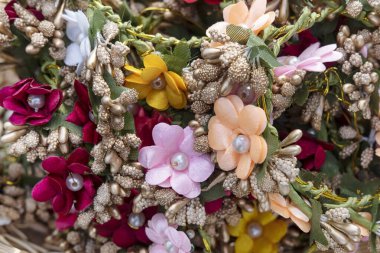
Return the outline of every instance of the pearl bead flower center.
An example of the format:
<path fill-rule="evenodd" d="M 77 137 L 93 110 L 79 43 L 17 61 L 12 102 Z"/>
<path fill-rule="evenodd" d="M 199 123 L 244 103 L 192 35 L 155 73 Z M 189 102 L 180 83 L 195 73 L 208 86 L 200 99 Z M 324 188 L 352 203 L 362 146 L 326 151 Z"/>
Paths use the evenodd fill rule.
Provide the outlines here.
<path fill-rule="evenodd" d="M 66 179 L 66 185 L 69 190 L 74 192 L 79 191 L 83 188 L 83 178 L 81 175 L 74 173 L 70 173 L 68 177 Z"/>
<path fill-rule="evenodd" d="M 165 88 L 166 84 L 165 80 L 160 76 L 158 77 L 154 80 L 151 83 L 151 87 L 156 90 L 160 90 Z"/>
<path fill-rule="evenodd" d="M 38 110 L 44 107 L 45 103 L 45 95 L 38 95 L 30 94 L 27 99 L 28 105 L 36 111 L 34 112 L 38 112 Z"/>
<path fill-rule="evenodd" d="M 142 213 L 131 213 L 128 218 L 128 224 L 131 228 L 136 229 L 138 229 L 144 225 L 145 221 L 145 215 Z"/>
<path fill-rule="evenodd" d="M 189 163 L 189 161 L 187 155 L 181 152 L 177 152 L 179 153 L 176 153 L 172 156 L 170 161 L 171 167 L 175 170 L 180 171 L 184 170 L 188 167 Z"/>
<path fill-rule="evenodd" d="M 260 223 L 254 222 L 252 222 L 248 224 L 247 229 L 247 233 L 250 237 L 254 239 L 257 238 L 261 237 L 263 232 L 263 228 Z"/>
<path fill-rule="evenodd" d="M 236 136 L 232 143 L 232 145 L 235 151 L 238 153 L 242 154 L 248 152 L 250 148 L 250 144 L 251 145 L 249 137 L 248 137 L 244 135 L 240 135 Z"/>

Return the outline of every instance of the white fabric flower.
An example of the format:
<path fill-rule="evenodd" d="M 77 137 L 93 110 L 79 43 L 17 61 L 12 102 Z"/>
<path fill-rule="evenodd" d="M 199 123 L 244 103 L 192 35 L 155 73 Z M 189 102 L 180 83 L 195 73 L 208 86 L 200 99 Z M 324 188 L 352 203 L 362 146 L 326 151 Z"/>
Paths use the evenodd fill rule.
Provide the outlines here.
<path fill-rule="evenodd" d="M 72 42 L 67 48 L 65 57 L 64 61 L 66 65 L 71 66 L 77 66 L 77 73 L 79 74 L 84 65 L 86 60 L 90 54 L 91 50 L 90 41 L 88 36 L 89 24 L 88 20 L 85 14 L 81 11 L 75 11 L 65 10 L 63 17 L 67 22 L 66 25 L 66 35 Z"/>

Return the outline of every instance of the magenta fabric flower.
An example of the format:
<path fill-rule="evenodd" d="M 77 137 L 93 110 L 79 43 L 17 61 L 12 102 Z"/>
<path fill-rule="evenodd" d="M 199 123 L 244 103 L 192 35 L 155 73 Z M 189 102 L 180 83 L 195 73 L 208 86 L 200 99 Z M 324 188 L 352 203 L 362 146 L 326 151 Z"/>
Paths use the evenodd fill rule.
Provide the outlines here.
<path fill-rule="evenodd" d="M 20 125 L 29 124 L 33 126 L 43 125 L 49 122 L 52 117 L 54 112 L 58 109 L 62 102 L 63 98 L 63 94 L 61 90 L 55 89 L 53 91 L 49 85 L 37 83 L 33 78 L 29 78 L 19 81 L 11 86 L 7 86 L 1 89 L 0 90 L 0 105 L 6 109 L 13 111 L 13 113 L 9 119 L 10 122 L 15 125 Z"/>
<path fill-rule="evenodd" d="M 12 0 L 4 7 L 4 11 L 5 11 L 10 21 L 13 22 L 18 16 L 15 10 L 13 5 L 19 1 L 13 0 Z M 26 9 L 32 13 L 37 19 L 41 21 L 45 19 L 41 12 L 37 10 L 34 8 L 27 6 Z"/>
<path fill-rule="evenodd" d="M 101 140 L 101 136 L 96 130 L 96 126 L 94 122 L 93 123 L 94 117 L 92 111 L 91 105 L 88 92 L 87 87 L 75 79 L 74 86 L 75 90 L 77 94 L 78 99 L 75 103 L 73 110 L 68 116 L 65 120 L 82 127 L 82 137 L 84 142 L 93 144 L 97 144 Z"/>
<path fill-rule="evenodd" d="M 155 145 L 142 148 L 139 154 L 139 161 L 147 170 L 145 181 L 152 185 L 158 185 L 166 188 L 170 187 L 179 194 L 183 195 L 188 198 L 195 198 L 201 193 L 200 182 L 207 180 L 214 170 L 214 164 L 211 160 L 209 155 L 198 153 L 193 150 L 194 139 L 192 130 L 188 127 L 184 129 L 176 125 L 169 125 L 165 123 L 161 123 L 154 126 L 152 135 Z"/>
<path fill-rule="evenodd" d="M 187 253 L 191 252 L 191 244 L 189 239 L 185 233 L 181 231 L 177 231 L 175 226 L 169 226 L 167 219 L 162 213 L 157 213 L 159 214 L 154 215 L 150 221 L 148 221 L 148 226 L 145 230 L 148 237 L 153 243 L 149 248 L 149 253 L 164 253 L 168 252 L 183 253 Z"/>
<path fill-rule="evenodd" d="M 311 45 L 302 52 L 298 57 L 294 56 L 286 56 L 278 57 L 277 60 L 284 66 L 276 67 L 274 70 L 276 76 L 280 76 L 283 75 L 288 76 L 292 74 L 297 70 L 304 70 L 312 72 L 323 72 L 327 67 L 322 63 L 330 62 L 334 62 L 338 60 L 342 57 L 342 53 L 333 50 L 337 49 L 337 44 L 332 44 L 321 47 L 319 42 L 318 42 Z"/>
<path fill-rule="evenodd" d="M 51 201 L 53 210 L 60 215 L 62 224 L 67 224 L 68 222 L 72 221 L 73 216 L 68 214 L 74 214 L 85 209 L 92 204 L 94 196 L 96 192 L 96 187 L 99 183 L 100 179 L 96 176 L 89 174 L 90 170 L 88 166 L 89 158 L 89 154 L 84 148 L 77 148 L 71 153 L 67 159 L 56 156 L 50 156 L 42 162 L 42 167 L 48 174 L 32 188 L 32 196 L 36 201 L 41 202 Z"/>
<path fill-rule="evenodd" d="M 145 232 L 146 219 L 147 220 L 151 219 L 153 215 L 157 212 L 157 207 L 151 207 L 144 209 L 141 214 L 136 214 L 132 213 L 134 195 L 124 199 L 124 204 L 118 207 L 119 212 L 121 215 L 121 219 L 119 220 L 113 218 L 109 221 L 103 224 L 96 225 L 96 230 L 99 235 L 104 237 L 111 238 L 114 243 L 120 247 L 125 248 L 138 244 L 149 244 L 150 241 Z M 136 221 L 135 217 L 140 215 L 142 215 L 141 220 L 140 226 L 134 228 L 130 223 L 130 219 Z"/>

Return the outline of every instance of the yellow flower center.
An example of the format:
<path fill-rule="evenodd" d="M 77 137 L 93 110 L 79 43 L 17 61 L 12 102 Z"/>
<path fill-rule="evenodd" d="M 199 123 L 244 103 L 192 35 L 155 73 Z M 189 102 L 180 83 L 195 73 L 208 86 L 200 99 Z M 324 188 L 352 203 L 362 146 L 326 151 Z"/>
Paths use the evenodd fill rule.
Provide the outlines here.
<path fill-rule="evenodd" d="M 166 84 L 165 79 L 162 77 L 160 76 L 158 77 L 154 80 L 151 82 L 151 87 L 156 90 L 160 90 L 165 88 Z"/>
<path fill-rule="evenodd" d="M 247 233 L 250 237 L 254 239 L 257 238 L 261 237 L 263 232 L 263 228 L 262 225 L 256 222 L 250 222 L 247 226 Z"/>

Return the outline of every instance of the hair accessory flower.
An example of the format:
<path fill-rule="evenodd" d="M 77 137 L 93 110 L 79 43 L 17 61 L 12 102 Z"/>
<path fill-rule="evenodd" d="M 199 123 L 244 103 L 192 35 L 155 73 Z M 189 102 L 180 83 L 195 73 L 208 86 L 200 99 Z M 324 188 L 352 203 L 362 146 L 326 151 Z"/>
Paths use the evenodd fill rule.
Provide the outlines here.
<path fill-rule="evenodd" d="M 13 125 L 20 125 L 29 124 L 35 126 L 42 125 L 48 123 L 52 117 L 54 112 L 58 109 L 62 102 L 63 98 L 63 94 L 61 90 L 53 89 L 48 85 L 37 83 L 33 78 L 29 78 L 20 81 L 11 86 L 6 86 L 0 90 L 0 105 L 6 109 L 13 111 L 13 112 L 9 120 Z"/>
<path fill-rule="evenodd" d="M 319 42 L 318 42 L 311 45 L 302 52 L 298 57 L 294 56 L 286 56 L 278 57 L 277 60 L 285 66 L 276 67 L 274 70 L 276 76 L 280 76 L 282 75 L 289 76 L 297 70 L 304 70 L 314 72 L 322 72 L 326 70 L 326 66 L 322 63 L 330 62 L 334 62 L 342 58 L 342 52 L 333 51 L 337 48 L 337 44 L 332 44 L 321 47 Z"/>
<path fill-rule="evenodd" d="M 90 54 L 91 50 L 90 40 L 88 36 L 89 24 L 88 20 L 85 14 L 81 11 L 77 11 L 65 10 L 65 13 L 62 17 L 67 21 L 66 26 L 66 34 L 72 43 L 68 46 L 66 52 L 66 56 L 64 60 L 65 64 L 69 66 L 77 66 L 77 73 L 79 74 L 84 65 L 85 62 Z"/>
<path fill-rule="evenodd" d="M 151 207 L 147 208 L 141 213 L 132 213 L 133 201 L 134 194 L 130 197 L 124 199 L 124 204 L 118 207 L 118 210 L 121 216 L 121 219 L 117 219 L 113 218 L 109 221 L 103 224 L 96 225 L 96 230 L 99 235 L 105 237 L 111 238 L 114 243 L 120 247 L 125 248 L 138 244 L 138 243 L 147 244 L 150 242 L 145 232 L 146 227 L 146 221 L 152 217 L 156 212 L 156 207 Z"/>
<path fill-rule="evenodd" d="M 149 253 L 163 253 L 168 252 L 189 253 L 191 250 L 191 244 L 189 239 L 183 231 L 177 231 L 175 226 L 169 225 L 167 219 L 163 214 L 159 213 L 159 214 L 154 215 L 150 221 L 148 221 L 148 226 L 145 230 L 148 237 L 153 243 L 149 248 Z"/>
<path fill-rule="evenodd" d="M 73 110 L 68 116 L 66 120 L 74 124 L 82 127 L 83 142 L 96 144 L 100 141 L 101 137 L 96 130 L 96 126 L 94 122 L 94 118 L 88 93 L 87 87 L 75 79 L 74 86 L 75 90 L 77 94 L 78 99 L 75 103 Z"/>
<path fill-rule="evenodd" d="M 237 178 L 244 179 L 248 178 L 254 168 L 255 164 L 264 162 L 267 154 L 267 144 L 264 138 L 260 136 L 263 132 L 267 125 L 267 119 L 264 110 L 258 107 L 251 105 L 244 105 L 241 99 L 235 95 L 219 98 L 214 105 L 215 116 L 210 119 L 208 126 L 209 131 L 208 136 L 209 144 L 211 148 L 217 151 L 217 159 L 219 166 L 222 170 L 229 171 L 236 168 Z"/>
<path fill-rule="evenodd" d="M 311 228 L 311 223 L 310 225 L 309 219 L 300 209 L 290 203 L 281 195 L 277 193 L 269 193 L 269 198 L 271 206 L 272 211 L 280 215 L 285 218 L 290 218 L 303 232 L 307 233 L 309 232 Z"/>
<path fill-rule="evenodd" d="M 235 253 L 250 253 L 252 252 L 259 253 L 276 252 L 280 241 L 285 235 L 287 230 L 287 223 L 284 221 L 279 219 L 270 212 L 265 212 L 261 213 L 255 208 L 253 212 L 242 211 L 242 217 L 237 226 L 229 226 L 228 229 L 229 234 L 237 238 L 235 245 Z"/>
<path fill-rule="evenodd" d="M 209 29 L 205 33 L 209 35 L 210 30 L 216 30 L 225 35 L 227 26 L 231 24 L 241 26 L 245 28 L 251 29 L 255 34 L 259 33 L 267 27 L 272 24 L 275 19 L 275 12 L 271 11 L 265 14 L 267 2 L 266 0 L 255 0 L 249 10 L 244 0 L 234 4 L 232 4 L 223 9 L 223 14 L 224 22 L 219 22 L 215 24 L 208 28 Z"/>
<path fill-rule="evenodd" d="M 185 107 L 186 103 L 186 87 L 184 82 L 180 76 L 174 72 L 168 70 L 166 64 L 161 57 L 155 54 L 150 54 L 143 59 L 145 69 L 137 69 L 130 65 L 124 67 L 133 73 L 125 78 L 125 85 L 129 88 L 133 88 L 137 90 L 139 94 L 139 99 L 146 99 L 148 105 L 158 110 L 165 110 L 169 108 L 169 105 L 176 109 L 181 109 Z"/>
<path fill-rule="evenodd" d="M 72 212 L 84 210 L 93 203 L 93 198 L 96 192 L 94 184 L 99 180 L 97 177 L 89 174 L 90 170 L 88 166 L 89 158 L 89 154 L 84 148 L 77 148 L 71 153 L 67 159 L 57 156 L 50 156 L 42 162 L 43 169 L 49 174 L 35 185 L 32 191 L 32 196 L 36 201 L 41 202 L 51 201 L 53 210 L 57 213 L 64 215 L 66 215 Z"/>
<path fill-rule="evenodd" d="M 193 150 L 194 139 L 192 130 L 188 127 L 184 129 L 179 126 L 160 123 L 153 128 L 153 138 L 155 145 L 142 148 L 139 154 L 139 161 L 143 167 L 148 169 L 145 179 L 148 184 L 161 186 L 166 188 L 170 187 L 179 194 L 183 195 L 188 198 L 195 198 L 201 193 L 200 182 L 207 180 L 214 170 L 214 163 L 212 163 L 209 155 L 198 153 Z"/>

